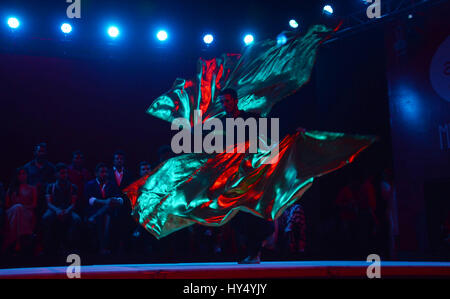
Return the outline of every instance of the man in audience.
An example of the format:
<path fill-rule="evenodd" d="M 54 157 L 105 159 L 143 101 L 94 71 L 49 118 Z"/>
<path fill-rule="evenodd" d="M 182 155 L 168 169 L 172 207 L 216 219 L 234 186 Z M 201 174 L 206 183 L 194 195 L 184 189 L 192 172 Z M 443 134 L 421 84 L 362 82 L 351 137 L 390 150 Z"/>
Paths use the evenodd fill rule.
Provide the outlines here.
<path fill-rule="evenodd" d="M 40 143 L 34 147 L 34 159 L 23 166 L 27 172 L 28 176 L 29 184 L 35 186 L 41 184 L 44 188 L 45 185 L 54 181 L 55 177 L 55 167 L 52 163 L 47 160 L 47 143 Z"/>
<path fill-rule="evenodd" d="M 118 192 L 122 193 L 122 189 L 123 189 L 133 182 L 132 174 L 124 167 L 125 163 L 125 154 L 122 150 L 117 150 L 113 155 L 113 167 L 109 174 L 109 180 L 114 183 Z"/>
<path fill-rule="evenodd" d="M 60 241 L 66 241 L 69 245 L 67 249 L 73 250 L 77 247 L 75 243 L 79 236 L 79 232 L 81 221 L 80 217 L 74 212 L 74 210 L 77 200 L 77 187 L 68 180 L 68 168 L 66 164 L 62 163 L 58 163 L 56 166 L 56 182 L 49 184 L 46 190 L 46 196 L 48 208 L 43 217 L 44 235 L 44 245 L 46 253 L 53 251 L 61 245 Z"/>
<path fill-rule="evenodd" d="M 139 165 L 139 177 L 142 177 L 146 175 L 150 174 L 151 170 L 152 170 L 151 167 L 150 163 L 149 163 L 146 161 L 141 161 Z"/>
<path fill-rule="evenodd" d="M 68 168 L 68 173 L 69 179 L 73 184 L 77 186 L 78 191 L 77 196 L 78 199 L 84 199 L 84 188 L 85 184 L 93 178 L 91 174 L 84 165 L 84 154 L 78 150 L 73 152 L 72 157 L 72 162 Z M 76 210 L 78 212 L 84 210 L 83 203 L 85 202 L 82 200 L 78 200 Z"/>
<path fill-rule="evenodd" d="M 84 193 L 86 201 L 86 209 L 85 213 L 87 218 L 87 222 L 95 229 L 98 242 L 97 246 L 100 253 L 103 254 L 110 254 L 115 242 L 111 238 L 116 233 L 119 218 L 120 213 L 119 209 L 123 206 L 124 200 L 120 196 L 115 181 L 109 181 L 108 168 L 105 164 L 101 163 L 96 166 L 95 172 L 96 178 L 90 181 L 86 184 Z"/>
<path fill-rule="evenodd" d="M 52 163 L 47 160 L 47 143 L 40 143 L 34 147 L 34 159 L 27 163 L 23 167 L 27 173 L 28 177 L 28 183 L 33 186 L 37 187 L 38 196 L 37 213 L 40 217 L 44 211 L 46 207 L 45 200 L 45 192 L 47 184 L 51 183 L 55 181 L 55 167 Z"/>

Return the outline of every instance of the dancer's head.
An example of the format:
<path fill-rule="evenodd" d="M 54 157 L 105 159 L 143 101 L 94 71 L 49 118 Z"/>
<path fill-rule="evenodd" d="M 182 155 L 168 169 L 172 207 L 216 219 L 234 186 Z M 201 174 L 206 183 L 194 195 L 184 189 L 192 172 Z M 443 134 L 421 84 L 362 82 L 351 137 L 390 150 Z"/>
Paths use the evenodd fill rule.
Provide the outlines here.
<path fill-rule="evenodd" d="M 224 109 L 228 115 L 232 115 L 239 110 L 238 109 L 238 101 L 237 92 L 231 88 L 227 88 L 219 93 L 218 100 L 222 105 Z"/>

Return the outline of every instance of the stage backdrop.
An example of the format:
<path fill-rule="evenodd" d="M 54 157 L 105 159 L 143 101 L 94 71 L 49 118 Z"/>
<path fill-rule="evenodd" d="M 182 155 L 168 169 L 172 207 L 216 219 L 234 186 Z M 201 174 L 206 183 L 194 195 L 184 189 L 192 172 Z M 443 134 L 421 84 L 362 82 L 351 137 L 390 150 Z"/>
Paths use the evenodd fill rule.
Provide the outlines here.
<path fill-rule="evenodd" d="M 425 252 L 429 250 L 430 238 L 440 229 L 438 224 L 427 233 L 427 207 L 441 212 L 437 213 L 428 213 L 428 218 L 443 219 L 445 209 L 435 209 L 436 206 L 446 206 L 443 202 L 429 202 L 437 199 L 425 199 L 424 186 L 434 181 L 440 181 L 450 178 L 450 142 L 449 138 L 450 122 L 450 49 L 449 24 L 450 6 L 448 2 L 424 13 L 405 16 L 386 28 L 386 45 L 388 61 L 388 78 L 392 142 L 393 148 L 396 190 L 398 201 L 399 217 L 400 251 L 419 251 Z M 446 201 L 450 200 L 450 193 L 446 194 Z"/>

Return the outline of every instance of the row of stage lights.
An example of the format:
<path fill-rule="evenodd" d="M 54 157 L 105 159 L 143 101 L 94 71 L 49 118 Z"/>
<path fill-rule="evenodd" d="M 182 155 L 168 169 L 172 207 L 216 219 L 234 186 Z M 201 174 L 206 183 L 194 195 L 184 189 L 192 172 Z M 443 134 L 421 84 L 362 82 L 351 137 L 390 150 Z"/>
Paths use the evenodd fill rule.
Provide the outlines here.
<path fill-rule="evenodd" d="M 118 38 L 120 34 L 120 29 L 116 26 L 111 26 L 107 28 L 107 33 L 110 38 L 114 39 Z M 9 17 L 7 20 L 7 25 L 13 30 L 17 30 L 20 26 L 20 22 L 18 18 L 14 17 Z M 159 30 L 156 34 L 156 38 L 161 42 L 166 41 L 169 37 L 169 33 L 165 30 Z M 72 26 L 68 23 L 63 23 L 60 29 L 65 35 L 69 35 L 72 31 Z M 214 36 L 210 33 L 206 33 L 203 38 L 203 42 L 207 45 L 212 44 L 214 40 Z M 243 39 L 246 46 L 254 42 L 254 36 L 251 34 L 246 34 Z M 323 13 L 327 15 L 333 15 L 333 8 L 329 5 L 325 5 L 323 8 Z M 297 21 L 292 18 L 289 22 L 290 27 L 296 30 L 299 26 Z"/>

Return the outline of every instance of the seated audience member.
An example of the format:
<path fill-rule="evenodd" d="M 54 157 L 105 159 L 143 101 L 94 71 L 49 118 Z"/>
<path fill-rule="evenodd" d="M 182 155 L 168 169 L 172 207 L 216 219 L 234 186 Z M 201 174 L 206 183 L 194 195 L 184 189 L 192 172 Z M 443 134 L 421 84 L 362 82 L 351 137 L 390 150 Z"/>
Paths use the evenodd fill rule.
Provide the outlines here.
<path fill-rule="evenodd" d="M 34 159 L 27 163 L 23 167 L 26 171 L 28 175 L 28 183 L 33 186 L 37 187 L 38 197 L 38 205 L 37 207 L 40 214 L 45 211 L 46 204 L 45 203 L 45 192 L 47 184 L 55 181 L 55 168 L 53 164 L 47 160 L 47 143 L 40 143 L 34 147 Z"/>
<path fill-rule="evenodd" d="M 45 233 L 44 246 L 47 254 L 65 243 L 70 247 L 66 249 L 74 249 L 78 246 L 74 243 L 79 240 L 79 232 L 81 221 L 80 217 L 74 212 L 74 210 L 77 200 L 77 187 L 68 180 L 68 168 L 66 164 L 58 163 L 56 166 L 56 182 L 52 183 L 47 186 L 46 196 L 48 208 L 43 217 L 44 235 Z"/>
<path fill-rule="evenodd" d="M 77 186 L 77 191 L 78 189 L 77 196 L 78 200 L 77 202 L 76 211 L 79 212 L 84 210 L 84 206 L 80 206 L 85 202 L 83 200 L 79 200 L 84 198 L 84 187 L 87 182 L 93 179 L 92 175 L 89 170 L 88 171 L 84 165 L 84 156 L 82 152 L 78 150 L 73 152 L 72 157 L 72 163 L 68 167 L 68 175 L 70 182 Z"/>
<path fill-rule="evenodd" d="M 7 249 L 14 245 L 14 250 L 17 252 L 27 246 L 25 245 L 31 241 L 31 237 L 34 231 L 35 214 L 35 210 L 37 202 L 37 193 L 36 188 L 27 183 L 27 173 L 24 168 L 18 168 L 14 176 L 11 185 L 6 194 L 5 203 L 6 215 L 5 232 L 5 236 L 3 245 L 3 249 Z"/>
<path fill-rule="evenodd" d="M 119 211 L 124 202 L 117 190 L 117 186 L 115 182 L 109 181 L 108 168 L 105 164 L 101 163 L 96 166 L 95 172 L 96 178 L 90 181 L 86 184 L 84 194 L 87 203 L 85 213 L 88 224 L 93 226 L 96 230 L 98 243 L 97 246 L 101 254 L 109 254 L 113 245 L 114 240 L 110 240 L 111 236 L 113 236 L 117 224 L 120 225 L 117 221 L 119 216 Z"/>
<path fill-rule="evenodd" d="M 149 163 L 146 161 L 141 161 L 139 165 L 139 177 L 142 177 L 146 175 L 150 174 L 151 170 L 152 170 L 151 167 L 150 163 Z"/>

